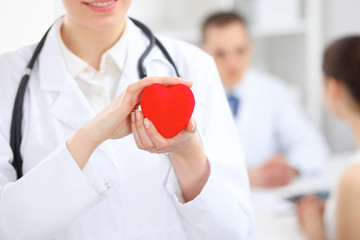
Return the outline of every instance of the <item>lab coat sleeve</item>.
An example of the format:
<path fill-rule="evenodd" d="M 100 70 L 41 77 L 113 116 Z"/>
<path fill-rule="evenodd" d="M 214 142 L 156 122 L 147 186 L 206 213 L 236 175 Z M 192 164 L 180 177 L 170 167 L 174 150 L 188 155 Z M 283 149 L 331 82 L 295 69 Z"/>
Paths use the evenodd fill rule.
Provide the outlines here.
<path fill-rule="evenodd" d="M 231 115 L 216 67 L 212 59 L 206 58 L 202 62 L 205 66 L 205 72 L 198 75 L 199 81 L 195 82 L 193 89 L 196 101 L 195 113 L 198 123 L 198 129 L 203 135 L 203 141 L 204 149 L 211 167 L 211 172 L 208 180 L 201 192 L 195 199 L 189 202 L 185 203 L 184 202 L 174 169 L 170 170 L 166 185 L 167 189 L 180 216 L 184 228 L 189 240 L 235 239 L 252 239 L 252 210 L 250 202 L 248 178 L 239 141 L 237 137 L 234 124 L 232 120 Z"/>
<path fill-rule="evenodd" d="M 279 137 L 280 144 L 279 145 L 283 147 L 282 151 L 286 154 L 287 159 L 294 168 L 298 170 L 301 175 L 310 175 L 319 174 L 322 172 L 325 161 L 328 156 L 329 150 L 326 142 L 324 138 L 310 122 L 300 108 L 285 92 L 278 94 L 278 107 L 277 116 L 275 116 Z"/>
<path fill-rule="evenodd" d="M 60 229 L 80 215 L 106 198 L 107 194 L 107 186 L 102 181 L 94 168 L 89 161 L 82 172 L 67 149 L 66 144 L 62 144 L 30 171 L 20 179 L 15 182 L 15 172 L 9 161 L 12 159 L 12 153 L 10 147 L 3 136 L 0 133 L 0 239 L 10 239 L 12 240 L 23 239 L 29 240 L 48 239 Z"/>

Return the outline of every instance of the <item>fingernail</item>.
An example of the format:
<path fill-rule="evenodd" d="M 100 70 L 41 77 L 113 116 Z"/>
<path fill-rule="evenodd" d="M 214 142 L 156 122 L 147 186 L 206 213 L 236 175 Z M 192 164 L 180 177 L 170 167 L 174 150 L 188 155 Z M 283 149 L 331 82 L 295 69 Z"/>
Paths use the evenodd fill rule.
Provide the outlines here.
<path fill-rule="evenodd" d="M 135 113 L 133 112 L 131 112 L 131 120 L 134 124 L 135 120 Z"/>
<path fill-rule="evenodd" d="M 136 120 L 140 120 L 141 118 L 140 111 L 136 111 Z"/>
<path fill-rule="evenodd" d="M 148 129 L 150 126 L 149 120 L 146 118 L 144 120 L 145 129 L 146 127 Z"/>
<path fill-rule="evenodd" d="M 191 121 L 192 127 L 191 132 L 194 132 L 195 130 L 195 125 L 193 121 Z"/>

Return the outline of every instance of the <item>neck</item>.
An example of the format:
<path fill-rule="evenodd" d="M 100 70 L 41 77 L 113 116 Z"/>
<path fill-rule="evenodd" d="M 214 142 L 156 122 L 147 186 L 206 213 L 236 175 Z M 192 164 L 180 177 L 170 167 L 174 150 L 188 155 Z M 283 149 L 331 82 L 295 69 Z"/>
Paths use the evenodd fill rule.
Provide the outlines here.
<path fill-rule="evenodd" d="M 356 117 L 355 115 L 348 118 L 348 121 L 355 137 L 356 143 L 359 150 L 360 148 L 360 114 L 356 114 Z"/>
<path fill-rule="evenodd" d="M 241 85 L 242 87 L 242 80 L 239 81 L 234 84 L 228 85 L 230 84 L 226 85 L 224 84 L 225 91 L 228 93 L 232 92 L 239 88 Z"/>
<path fill-rule="evenodd" d="M 81 25 L 72 20 L 66 16 L 63 23 L 61 30 L 61 35 L 63 40 L 65 44 L 69 49 L 71 51 L 86 62 L 91 66 L 98 70 L 100 67 L 100 63 L 102 55 L 118 41 L 122 35 L 125 28 L 126 18 L 117 25 L 111 28 L 104 30 L 95 30 Z"/>

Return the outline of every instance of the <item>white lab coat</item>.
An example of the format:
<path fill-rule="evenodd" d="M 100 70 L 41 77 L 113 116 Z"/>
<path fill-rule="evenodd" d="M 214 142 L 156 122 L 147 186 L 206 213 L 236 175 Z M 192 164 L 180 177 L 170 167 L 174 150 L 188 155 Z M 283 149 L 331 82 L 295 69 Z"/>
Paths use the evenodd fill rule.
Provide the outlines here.
<path fill-rule="evenodd" d="M 310 122 L 300 108 L 290 96 L 288 88 L 277 78 L 265 73 L 251 69 L 247 71 L 244 76 L 241 83 L 233 89 L 233 94 L 240 98 L 239 110 L 235 122 L 241 141 L 247 165 L 250 168 L 255 168 L 260 166 L 266 162 L 269 158 L 279 153 L 284 155 L 292 166 L 299 170 L 301 174 L 310 175 L 320 173 L 328 153 L 328 148 L 325 140 Z"/>
<path fill-rule="evenodd" d="M 53 27 L 50 33 L 33 72 L 25 95 L 23 129 L 23 139 L 21 150 L 24 162 L 23 168 L 25 176 L 17 181 L 14 169 L 10 163 L 13 156 L 9 145 L 11 116 L 16 92 L 22 75 L 35 47 L 31 46 L 0 56 L 0 240 L 83 239 L 172 240 L 250 239 L 252 230 L 252 215 L 246 169 L 229 111 L 216 68 L 211 58 L 192 45 L 164 37 L 160 38 L 174 59 L 184 79 L 194 81 L 193 91 L 196 99 L 194 116 L 203 135 L 205 151 L 211 165 L 211 175 L 199 196 L 185 204 L 181 204 L 181 196 L 177 179 L 170 161 L 165 154 L 153 154 L 137 149 L 132 135 L 119 140 L 109 140 L 97 148 L 82 172 L 67 150 L 65 142 L 75 131 L 94 117 L 94 113 L 82 92 L 66 70 Z M 117 93 L 121 93 L 128 84 L 138 81 L 137 62 L 148 43 L 147 37 L 130 21 L 129 28 L 130 42 L 124 71 L 121 77 Z M 159 49 L 155 48 L 148 58 L 148 63 L 152 59 L 165 61 Z"/>

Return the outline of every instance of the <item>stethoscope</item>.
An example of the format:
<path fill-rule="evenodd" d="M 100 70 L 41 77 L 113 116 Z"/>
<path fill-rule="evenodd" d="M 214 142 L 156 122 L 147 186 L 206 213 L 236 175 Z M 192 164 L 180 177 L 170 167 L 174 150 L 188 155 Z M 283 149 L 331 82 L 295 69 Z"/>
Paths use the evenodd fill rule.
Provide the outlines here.
<path fill-rule="evenodd" d="M 13 159 L 12 164 L 16 171 L 17 177 L 18 179 L 22 177 L 23 173 L 22 168 L 23 162 L 20 151 L 20 147 L 22 140 L 22 125 L 23 107 L 25 91 L 33 69 L 33 67 L 43 47 L 47 37 L 50 30 L 54 24 L 47 30 L 41 40 L 38 44 L 28 64 L 24 74 L 22 77 L 17 93 L 13 110 L 11 127 L 10 140 L 10 145 L 12 149 L 13 153 Z M 164 46 L 153 34 L 149 28 L 142 23 L 132 18 L 130 18 L 134 24 L 142 30 L 149 40 L 149 44 L 148 46 L 140 57 L 137 66 L 138 70 L 139 78 L 142 79 L 147 76 L 147 72 L 144 66 L 144 62 L 146 58 L 154 47 L 156 45 L 157 45 L 167 60 L 172 66 L 177 76 L 180 77 L 178 70 L 175 63 L 168 52 Z"/>

